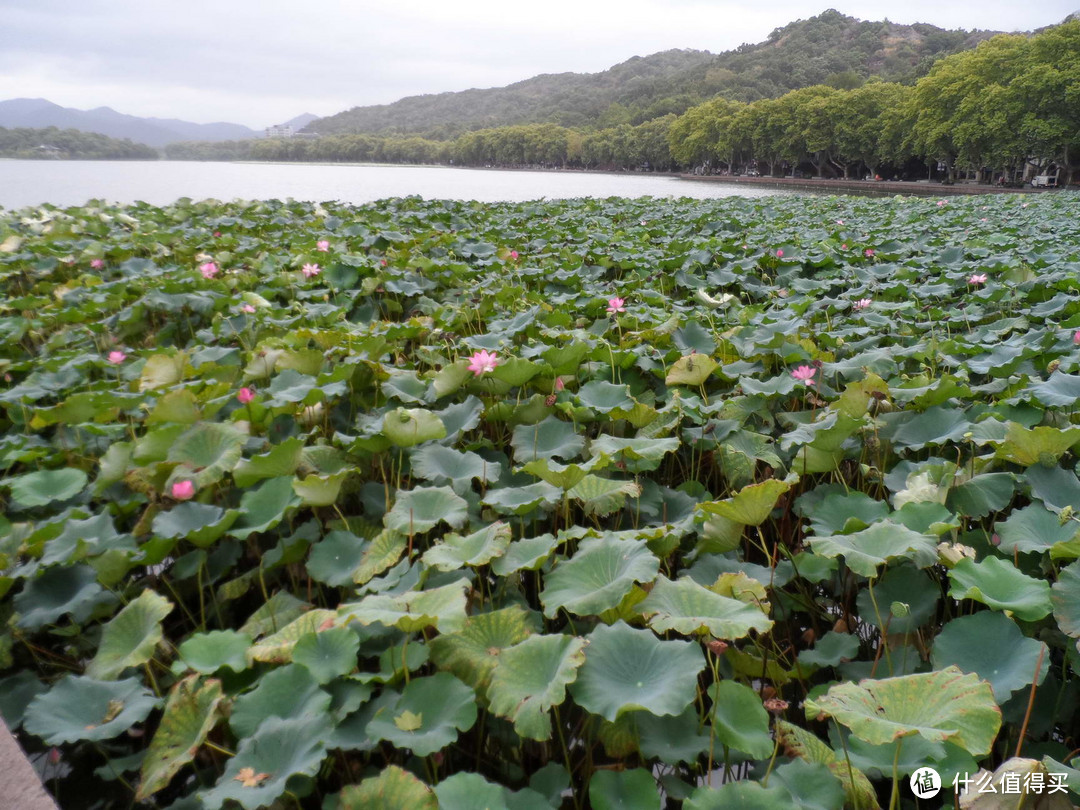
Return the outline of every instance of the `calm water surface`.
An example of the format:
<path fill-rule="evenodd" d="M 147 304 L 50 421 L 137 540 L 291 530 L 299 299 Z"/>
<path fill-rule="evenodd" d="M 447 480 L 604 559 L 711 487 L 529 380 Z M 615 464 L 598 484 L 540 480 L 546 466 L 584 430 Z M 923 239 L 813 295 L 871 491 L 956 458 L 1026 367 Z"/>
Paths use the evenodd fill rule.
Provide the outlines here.
<path fill-rule="evenodd" d="M 572 172 L 536 172 L 436 167 L 188 162 L 36 161 L 0 160 L 0 206 L 11 209 L 47 203 L 63 206 L 82 205 L 92 198 L 121 203 L 140 201 L 163 206 L 181 197 L 218 200 L 288 198 L 307 201 L 335 201 L 362 203 L 390 197 L 417 195 L 430 199 L 441 198 L 491 202 L 584 197 L 639 196 L 713 198 L 732 196 L 759 197 L 789 194 L 785 191 L 683 181 L 673 177 Z"/>

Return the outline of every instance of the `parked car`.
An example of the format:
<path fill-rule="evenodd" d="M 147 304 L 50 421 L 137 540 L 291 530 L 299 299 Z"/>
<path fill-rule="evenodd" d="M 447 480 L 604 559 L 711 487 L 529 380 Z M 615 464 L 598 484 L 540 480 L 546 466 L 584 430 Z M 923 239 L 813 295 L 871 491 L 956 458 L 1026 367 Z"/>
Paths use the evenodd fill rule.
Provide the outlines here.
<path fill-rule="evenodd" d="M 1033 188 L 1053 188 L 1058 186 L 1058 178 L 1054 175 L 1040 175 L 1032 178 L 1031 184 Z"/>

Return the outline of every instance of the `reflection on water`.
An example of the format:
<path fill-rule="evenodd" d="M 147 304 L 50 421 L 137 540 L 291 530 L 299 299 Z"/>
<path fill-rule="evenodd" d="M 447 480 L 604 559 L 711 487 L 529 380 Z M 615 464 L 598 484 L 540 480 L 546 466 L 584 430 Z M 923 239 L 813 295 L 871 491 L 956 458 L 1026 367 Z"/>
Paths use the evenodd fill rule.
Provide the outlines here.
<path fill-rule="evenodd" d="M 62 206 L 81 205 L 91 198 L 123 203 L 142 201 L 162 206 L 184 196 L 196 199 L 287 199 L 360 203 L 393 197 L 416 195 L 429 199 L 457 199 L 490 202 L 587 197 L 689 197 L 705 199 L 735 196 L 755 198 L 790 194 L 780 190 L 686 181 L 669 176 L 548 171 L 516 171 L 438 167 L 188 162 L 40 161 L 0 160 L 0 205 L 9 209 L 48 203 Z"/>

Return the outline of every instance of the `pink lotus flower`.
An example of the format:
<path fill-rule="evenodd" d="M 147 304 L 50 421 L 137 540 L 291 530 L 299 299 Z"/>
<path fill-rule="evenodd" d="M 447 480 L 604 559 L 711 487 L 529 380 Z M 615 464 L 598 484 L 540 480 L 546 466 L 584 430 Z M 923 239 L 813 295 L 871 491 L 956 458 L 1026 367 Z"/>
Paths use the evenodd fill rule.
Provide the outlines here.
<path fill-rule="evenodd" d="M 220 231 L 214 231 L 212 235 L 216 238 L 222 237 L 220 236 L 222 235 Z"/>
<path fill-rule="evenodd" d="M 90 263 L 91 269 L 102 269 L 105 265 L 104 260 L 100 259 L 93 259 Z"/>
<path fill-rule="evenodd" d="M 255 312 L 256 310 L 254 306 L 246 303 L 241 306 L 241 310 L 246 313 L 250 314 Z"/>
<path fill-rule="evenodd" d="M 836 222 L 837 225 L 844 225 L 844 221 L 839 219 L 837 219 Z"/>
<path fill-rule="evenodd" d="M 191 480 L 181 480 L 173 483 L 170 493 L 174 499 L 185 500 L 192 498 L 195 493 L 195 486 Z"/>
<path fill-rule="evenodd" d="M 625 312 L 625 299 L 618 297 L 614 297 L 608 300 L 608 306 L 606 311 L 611 314 L 622 312 Z"/>
<path fill-rule="evenodd" d="M 311 278 L 317 275 L 322 271 L 318 264 L 313 264 L 309 263 L 303 265 L 301 271 L 306 278 Z"/>
<path fill-rule="evenodd" d="M 971 275 L 968 279 L 968 283 L 972 285 L 980 285 L 985 283 L 988 279 L 988 275 L 984 273 L 982 274 L 975 273 Z"/>
<path fill-rule="evenodd" d="M 1074 345 L 1080 345 L 1080 328 L 1073 334 L 1073 339 Z"/>
<path fill-rule="evenodd" d="M 841 245 L 841 249 L 843 250 L 847 250 L 848 249 L 848 245 L 845 243 Z"/>
<path fill-rule="evenodd" d="M 863 298 L 856 301 L 852 307 L 856 310 L 862 310 L 868 308 L 872 304 L 872 299 L 868 298 Z"/>
<path fill-rule="evenodd" d="M 784 255 L 784 251 L 781 249 L 777 249 L 776 254 L 777 258 L 782 258 Z"/>
<path fill-rule="evenodd" d="M 815 384 L 813 378 L 816 373 L 816 367 L 803 365 L 796 368 L 792 373 L 792 377 L 797 380 L 802 381 L 807 385 L 811 385 Z"/>
<path fill-rule="evenodd" d="M 127 356 L 123 351 L 114 350 L 108 353 L 107 359 L 110 364 L 118 365 L 124 362 Z"/>
<path fill-rule="evenodd" d="M 218 274 L 219 269 L 215 262 L 207 262 L 199 266 L 199 269 L 204 278 L 209 279 L 213 279 Z"/>
<path fill-rule="evenodd" d="M 328 240 L 319 240 L 316 244 L 316 249 L 321 252 L 328 252 L 330 244 Z"/>
<path fill-rule="evenodd" d="M 875 251 L 871 248 L 867 248 L 866 250 L 865 248 L 864 255 L 867 257 L 872 257 L 875 255 Z"/>
<path fill-rule="evenodd" d="M 519 258 L 519 254 L 516 250 L 512 250 L 509 252 L 509 256 L 511 260 L 516 260 Z"/>
<path fill-rule="evenodd" d="M 565 389 L 565 384 L 561 377 L 556 377 L 554 387 L 556 391 L 561 391 Z M 1080 334 L 1080 331 L 1077 332 Z"/>
<path fill-rule="evenodd" d="M 470 361 L 469 370 L 474 372 L 475 376 L 480 376 L 484 373 L 494 371 L 498 363 L 497 353 L 490 353 L 485 350 L 480 350 L 471 356 Z"/>
<path fill-rule="evenodd" d="M 253 389 L 246 387 L 242 387 L 237 394 L 237 398 L 241 404 L 245 405 L 254 400 L 255 396 Z"/>
<path fill-rule="evenodd" d="M 942 199 L 942 200 L 937 201 L 937 206 L 941 207 L 946 205 L 946 200 Z"/>

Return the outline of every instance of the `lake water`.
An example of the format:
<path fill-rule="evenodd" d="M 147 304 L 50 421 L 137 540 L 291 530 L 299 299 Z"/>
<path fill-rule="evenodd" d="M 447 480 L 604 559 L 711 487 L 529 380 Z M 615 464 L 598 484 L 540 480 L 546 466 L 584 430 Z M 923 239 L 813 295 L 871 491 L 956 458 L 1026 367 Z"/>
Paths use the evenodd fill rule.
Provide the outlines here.
<path fill-rule="evenodd" d="M 593 173 L 566 171 L 512 171 L 442 167 L 153 161 L 149 162 L 0 160 L 0 207 L 12 209 L 47 203 L 63 206 L 82 205 L 92 198 L 122 203 L 141 201 L 162 206 L 182 197 L 218 200 L 288 198 L 299 200 L 362 203 L 390 197 L 417 195 L 430 199 L 441 198 L 491 202 L 584 197 L 672 197 L 715 198 L 732 196 L 761 197 L 789 194 L 785 191 L 686 181 L 670 176 Z"/>

